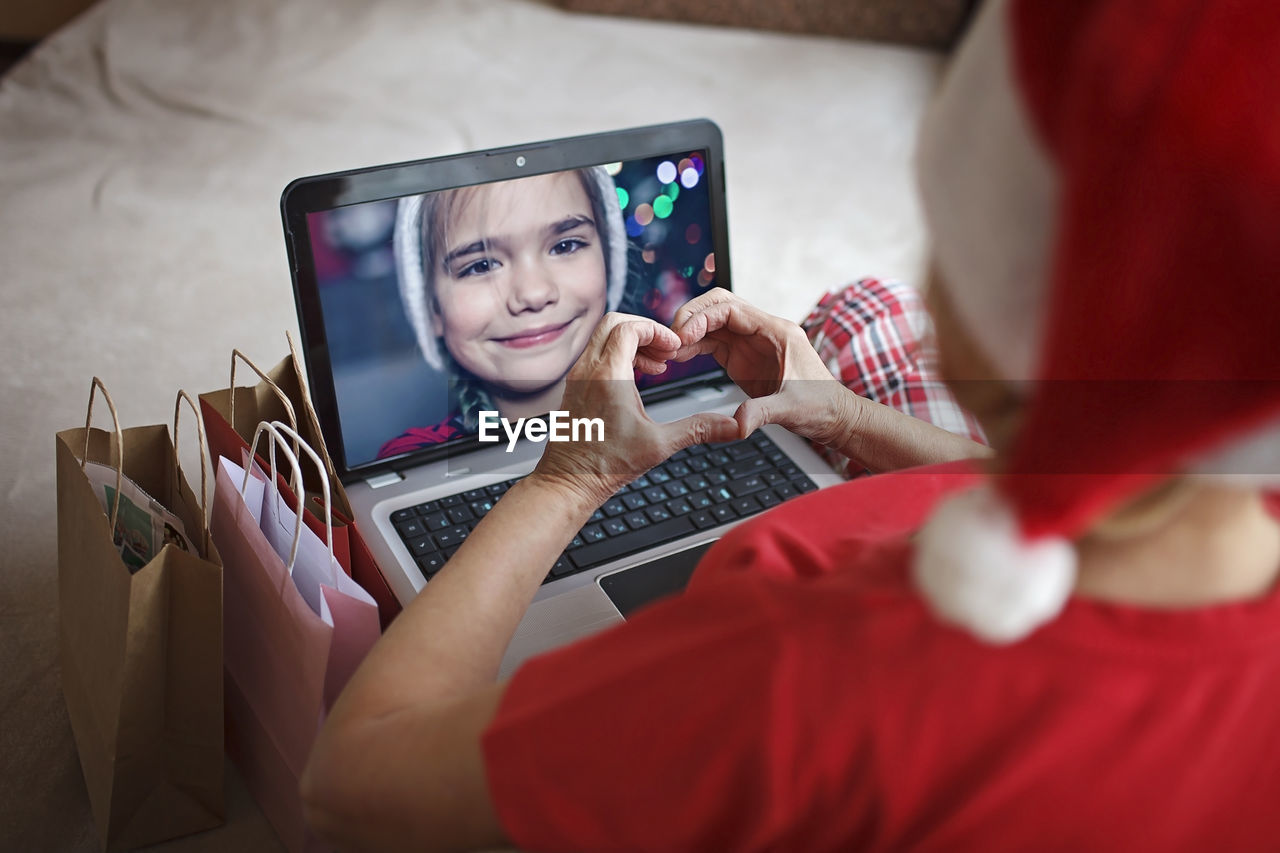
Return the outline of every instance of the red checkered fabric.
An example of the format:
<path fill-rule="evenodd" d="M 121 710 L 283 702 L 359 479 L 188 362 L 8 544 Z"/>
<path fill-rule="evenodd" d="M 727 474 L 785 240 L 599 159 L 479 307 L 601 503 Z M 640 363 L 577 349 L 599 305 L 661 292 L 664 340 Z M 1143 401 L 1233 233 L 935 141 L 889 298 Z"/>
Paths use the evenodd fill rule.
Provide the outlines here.
<path fill-rule="evenodd" d="M 940 378 L 939 361 L 932 322 L 917 290 L 905 284 L 866 277 L 838 291 L 825 294 L 801 325 L 830 372 L 857 394 L 973 440 L 986 444 L 984 433 L 974 417 L 962 409 Z M 827 461 L 846 478 L 865 472 L 849 469 L 850 459 L 828 449 L 817 448 Z"/>

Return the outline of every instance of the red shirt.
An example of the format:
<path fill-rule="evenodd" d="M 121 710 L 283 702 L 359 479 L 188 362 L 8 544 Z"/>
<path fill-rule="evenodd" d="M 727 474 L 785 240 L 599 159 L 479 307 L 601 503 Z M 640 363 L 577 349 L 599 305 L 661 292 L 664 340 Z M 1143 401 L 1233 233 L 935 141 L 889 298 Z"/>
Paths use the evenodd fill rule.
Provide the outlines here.
<path fill-rule="evenodd" d="M 685 594 L 639 612 L 626 624 L 529 662 L 516 673 L 483 743 L 489 784 L 500 821 L 514 842 L 526 850 L 1007 850 L 1262 849 L 1280 844 L 1280 593 L 1252 602 L 1184 611 L 1155 611 L 1073 599 L 1058 619 L 1018 644 L 996 648 L 935 621 L 909 582 L 910 532 L 940 495 L 977 479 L 954 465 L 867 478 L 793 500 L 735 529 L 707 554 Z"/>

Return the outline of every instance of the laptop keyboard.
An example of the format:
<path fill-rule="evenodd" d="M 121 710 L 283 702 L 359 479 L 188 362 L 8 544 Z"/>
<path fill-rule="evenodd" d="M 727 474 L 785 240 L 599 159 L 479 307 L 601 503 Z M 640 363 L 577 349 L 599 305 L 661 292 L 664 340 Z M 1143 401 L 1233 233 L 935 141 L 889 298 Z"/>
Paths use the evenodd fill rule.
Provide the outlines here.
<path fill-rule="evenodd" d="M 817 486 L 763 432 L 729 443 L 695 445 L 680 451 L 619 491 L 593 514 L 552 567 L 545 581 L 555 580 L 688 535 L 759 513 L 795 496 L 815 490 Z M 520 477 L 397 510 L 391 519 L 426 580 L 430 580 L 497 501 Z"/>

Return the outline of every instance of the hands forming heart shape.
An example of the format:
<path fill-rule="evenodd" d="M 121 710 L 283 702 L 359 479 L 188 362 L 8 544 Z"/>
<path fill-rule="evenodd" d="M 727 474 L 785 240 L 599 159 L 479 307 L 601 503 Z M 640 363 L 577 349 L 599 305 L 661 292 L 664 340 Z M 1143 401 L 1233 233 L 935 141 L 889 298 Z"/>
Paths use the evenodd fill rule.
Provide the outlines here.
<path fill-rule="evenodd" d="M 729 441 L 746 436 L 767 423 L 776 423 L 819 442 L 828 443 L 841 431 L 840 396 L 831 389 L 842 390 L 821 361 L 798 325 L 758 309 L 728 291 L 716 288 L 680 307 L 670 328 L 643 317 L 613 313 L 605 315 L 567 378 L 562 407 L 573 416 L 601 418 L 606 426 L 604 441 L 548 444 L 535 473 L 542 479 L 557 481 L 602 504 L 620 487 L 683 448 L 701 442 Z M 704 412 L 667 424 L 656 423 L 646 415 L 634 379 L 634 370 L 656 376 L 666 371 L 668 361 L 683 362 L 710 353 L 751 399 L 743 402 L 732 417 Z"/>

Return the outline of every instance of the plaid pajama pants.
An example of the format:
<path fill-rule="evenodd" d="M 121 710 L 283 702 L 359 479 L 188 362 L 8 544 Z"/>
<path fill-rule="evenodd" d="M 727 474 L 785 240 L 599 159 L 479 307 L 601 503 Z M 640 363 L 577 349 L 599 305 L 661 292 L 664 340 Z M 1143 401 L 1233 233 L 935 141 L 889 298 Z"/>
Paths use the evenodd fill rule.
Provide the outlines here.
<path fill-rule="evenodd" d="M 838 291 L 826 293 L 800 325 L 832 374 L 856 394 L 929 422 L 948 431 L 985 444 L 985 437 L 975 417 L 962 410 L 940 377 L 938 354 L 932 322 L 916 289 L 897 282 L 865 278 Z M 816 448 L 841 475 L 849 478 L 865 472 L 858 470 L 849 471 L 850 459 L 826 448 Z"/>

